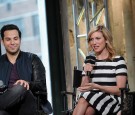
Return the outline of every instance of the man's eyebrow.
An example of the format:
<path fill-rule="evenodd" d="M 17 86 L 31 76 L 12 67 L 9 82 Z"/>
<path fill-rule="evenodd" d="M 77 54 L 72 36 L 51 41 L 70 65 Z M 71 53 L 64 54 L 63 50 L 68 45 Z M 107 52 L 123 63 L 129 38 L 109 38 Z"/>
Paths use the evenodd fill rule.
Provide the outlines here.
<path fill-rule="evenodd" d="M 5 39 L 9 39 L 11 37 L 4 37 Z"/>

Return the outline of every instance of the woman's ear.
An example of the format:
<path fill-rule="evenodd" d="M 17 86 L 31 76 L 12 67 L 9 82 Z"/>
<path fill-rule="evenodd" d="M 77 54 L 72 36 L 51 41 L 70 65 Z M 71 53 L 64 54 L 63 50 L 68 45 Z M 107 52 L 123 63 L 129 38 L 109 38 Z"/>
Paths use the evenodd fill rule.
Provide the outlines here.
<path fill-rule="evenodd" d="M 108 43 L 107 39 L 106 42 L 107 43 Z"/>

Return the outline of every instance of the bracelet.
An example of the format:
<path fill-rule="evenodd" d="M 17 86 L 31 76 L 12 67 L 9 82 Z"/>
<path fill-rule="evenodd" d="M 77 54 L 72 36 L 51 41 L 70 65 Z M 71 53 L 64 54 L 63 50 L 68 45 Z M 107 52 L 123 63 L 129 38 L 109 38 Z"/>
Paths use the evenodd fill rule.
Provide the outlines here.
<path fill-rule="evenodd" d="M 87 70 L 86 75 L 90 77 L 91 73 L 92 72 L 88 71 Z"/>
<path fill-rule="evenodd" d="M 90 78 L 91 73 L 92 72 L 88 71 L 84 74 L 82 74 L 82 78 L 84 76 L 89 76 Z"/>

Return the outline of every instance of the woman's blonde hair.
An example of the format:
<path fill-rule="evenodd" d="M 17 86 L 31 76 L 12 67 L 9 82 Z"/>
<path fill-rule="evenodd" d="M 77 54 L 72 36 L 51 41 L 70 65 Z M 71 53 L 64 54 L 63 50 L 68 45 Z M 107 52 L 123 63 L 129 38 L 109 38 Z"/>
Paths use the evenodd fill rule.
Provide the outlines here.
<path fill-rule="evenodd" d="M 88 34 L 88 44 L 90 41 L 91 35 L 95 32 L 100 31 L 103 35 L 104 39 L 105 37 L 106 43 L 106 47 L 109 53 L 109 57 L 107 58 L 112 59 L 115 55 L 115 50 L 113 46 L 112 41 L 113 39 L 111 34 L 109 30 L 103 25 L 98 25 L 93 28 L 91 30 Z"/>

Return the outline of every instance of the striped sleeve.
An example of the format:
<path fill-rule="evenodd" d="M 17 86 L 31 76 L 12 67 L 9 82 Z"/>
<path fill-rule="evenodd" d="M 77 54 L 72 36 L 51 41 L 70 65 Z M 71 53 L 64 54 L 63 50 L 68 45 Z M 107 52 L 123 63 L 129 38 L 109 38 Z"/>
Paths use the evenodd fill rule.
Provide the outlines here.
<path fill-rule="evenodd" d="M 115 58 L 116 64 L 116 77 L 118 75 L 122 75 L 127 76 L 127 68 L 124 58 L 120 56 L 118 56 Z"/>
<path fill-rule="evenodd" d="M 83 66 L 84 69 L 85 64 L 89 63 L 93 65 L 95 65 L 96 61 L 96 57 L 93 55 L 88 55 L 90 56 L 86 56 Z M 83 69 L 82 74 L 83 77 L 84 75 L 85 77 L 86 73 Z"/>

